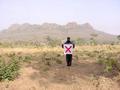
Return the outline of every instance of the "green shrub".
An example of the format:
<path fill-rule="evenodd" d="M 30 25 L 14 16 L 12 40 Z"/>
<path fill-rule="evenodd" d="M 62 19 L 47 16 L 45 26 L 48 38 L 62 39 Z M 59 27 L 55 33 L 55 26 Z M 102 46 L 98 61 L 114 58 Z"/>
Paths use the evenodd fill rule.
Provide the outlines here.
<path fill-rule="evenodd" d="M 113 57 L 110 53 L 108 54 L 102 54 L 98 56 L 98 61 L 99 63 L 104 65 L 105 67 L 104 71 L 107 72 L 111 72 L 114 68 L 115 66 L 116 68 L 117 62 L 117 61 L 115 57 Z"/>
<path fill-rule="evenodd" d="M 23 56 L 18 56 L 19 60 L 25 62 L 30 62 L 28 61 L 32 60 L 32 56 L 30 55 L 21 55 Z"/>
<path fill-rule="evenodd" d="M 9 62 L 5 63 L 5 61 L 1 59 L 0 62 L 0 81 L 7 80 L 5 79 L 9 80 L 13 80 L 17 77 L 19 73 L 18 72 L 20 67 L 19 62 L 16 58 L 12 58 Z"/>

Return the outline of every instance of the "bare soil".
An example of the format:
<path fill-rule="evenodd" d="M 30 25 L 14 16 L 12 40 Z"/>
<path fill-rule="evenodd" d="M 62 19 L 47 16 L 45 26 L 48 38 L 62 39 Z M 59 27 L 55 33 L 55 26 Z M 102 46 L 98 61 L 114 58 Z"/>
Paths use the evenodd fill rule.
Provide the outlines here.
<path fill-rule="evenodd" d="M 62 64 L 49 67 L 49 70 L 45 71 L 41 71 L 41 70 L 39 67 L 39 63 L 33 60 L 33 62 L 26 64 L 23 65 L 20 71 L 20 74 L 18 78 L 17 78 L 13 81 L 9 81 L 1 82 L 0 85 L 0 90 L 120 90 L 120 75 L 117 73 L 116 75 L 114 71 L 112 74 L 107 74 L 103 72 L 103 66 L 99 64 L 94 60 L 82 60 L 74 61 L 73 59 L 73 63 L 71 67 L 68 67 L 67 68 L 65 60 Z"/>

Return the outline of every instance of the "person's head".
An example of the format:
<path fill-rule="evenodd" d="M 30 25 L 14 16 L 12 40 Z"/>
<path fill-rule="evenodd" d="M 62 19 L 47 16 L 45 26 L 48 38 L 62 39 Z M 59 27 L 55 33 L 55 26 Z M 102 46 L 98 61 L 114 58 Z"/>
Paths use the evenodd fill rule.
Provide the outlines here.
<path fill-rule="evenodd" d="M 70 37 L 67 37 L 67 41 L 70 41 Z"/>

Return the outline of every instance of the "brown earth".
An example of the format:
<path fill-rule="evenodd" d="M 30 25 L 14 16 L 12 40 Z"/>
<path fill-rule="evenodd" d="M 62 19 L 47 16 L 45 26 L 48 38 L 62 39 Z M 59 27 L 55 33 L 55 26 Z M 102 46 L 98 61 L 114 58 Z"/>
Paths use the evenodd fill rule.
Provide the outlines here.
<path fill-rule="evenodd" d="M 73 65 L 70 67 L 65 66 L 65 61 L 64 63 L 57 66 L 51 66 L 51 67 L 48 71 L 44 71 L 44 72 L 39 69 L 39 64 L 35 61 L 33 59 L 33 62 L 28 64 L 24 64 L 20 71 L 20 74 L 18 78 L 13 81 L 7 81 L 0 83 L 0 90 L 120 90 L 119 84 L 120 80 L 117 78 L 120 78 L 120 75 L 117 74 L 117 76 L 112 74 L 108 76 L 108 75 L 103 74 L 103 69 L 101 65 L 96 63 L 96 61 L 92 60 L 83 60 L 73 61 Z"/>

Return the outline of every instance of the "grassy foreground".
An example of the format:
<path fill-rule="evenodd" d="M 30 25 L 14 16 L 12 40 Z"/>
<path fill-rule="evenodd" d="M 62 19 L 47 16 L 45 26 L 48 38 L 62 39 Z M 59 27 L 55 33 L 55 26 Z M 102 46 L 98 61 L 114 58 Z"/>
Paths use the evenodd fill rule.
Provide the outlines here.
<path fill-rule="evenodd" d="M 53 67 L 58 64 L 63 64 L 64 59 L 63 50 L 61 47 L 48 47 L 30 48 L 22 48 L 18 47 L 20 48 L 0 48 L 0 80 L 14 80 L 19 74 L 19 70 L 23 63 L 26 62 L 31 62 L 34 58 L 34 62 L 36 59 L 37 63 L 38 61 L 40 65 L 44 71 L 50 70 L 48 69 L 52 66 Z M 120 45 L 99 45 L 95 46 L 77 46 L 74 51 L 74 55 L 73 59 L 76 61 L 79 61 L 80 59 L 84 60 L 88 59 L 91 60 L 95 60 L 100 64 L 104 66 L 104 71 L 102 72 L 112 72 L 114 70 L 120 71 Z"/>
<path fill-rule="evenodd" d="M 96 45 L 92 46 L 88 45 L 86 46 L 78 46 L 74 49 L 73 56 L 73 64 L 71 68 L 68 68 L 66 65 L 65 58 L 63 53 L 63 49 L 60 47 L 51 47 L 47 46 L 37 47 L 22 47 L 2 48 L 1 46 L 0 51 L 0 90 L 5 90 L 5 88 L 8 88 L 8 90 L 17 90 L 15 89 L 22 90 L 57 90 L 55 89 L 62 90 L 86 90 L 86 88 L 90 88 L 87 90 L 112 90 L 116 87 L 116 83 L 120 80 L 119 74 L 120 70 L 120 45 Z M 109 89 L 110 86 L 113 86 L 113 88 Z M 118 86 L 116 90 L 120 90 Z M 34 71 L 35 71 L 32 75 L 30 74 Z M 115 86 L 113 83 L 115 80 Z M 31 87 L 29 87 L 33 85 L 35 86 Z"/>

